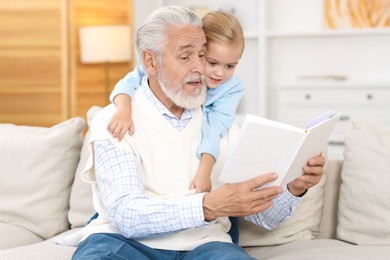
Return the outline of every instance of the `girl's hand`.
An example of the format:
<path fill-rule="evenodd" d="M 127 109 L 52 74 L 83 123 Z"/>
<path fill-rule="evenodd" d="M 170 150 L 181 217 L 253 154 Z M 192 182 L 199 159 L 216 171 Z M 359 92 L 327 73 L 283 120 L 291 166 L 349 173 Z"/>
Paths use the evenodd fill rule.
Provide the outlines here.
<path fill-rule="evenodd" d="M 126 133 L 129 133 L 129 135 L 133 135 L 134 133 L 134 126 L 133 121 L 131 117 L 130 111 L 122 111 L 118 110 L 114 115 L 108 124 L 107 128 L 109 132 L 113 135 L 114 138 L 118 138 L 118 141 L 121 141 L 124 137 Z"/>
<path fill-rule="evenodd" d="M 190 186 L 190 189 L 196 189 L 196 193 L 209 192 L 211 191 L 212 184 L 211 183 L 210 174 L 203 174 L 198 171 L 198 172 L 194 178 Z"/>

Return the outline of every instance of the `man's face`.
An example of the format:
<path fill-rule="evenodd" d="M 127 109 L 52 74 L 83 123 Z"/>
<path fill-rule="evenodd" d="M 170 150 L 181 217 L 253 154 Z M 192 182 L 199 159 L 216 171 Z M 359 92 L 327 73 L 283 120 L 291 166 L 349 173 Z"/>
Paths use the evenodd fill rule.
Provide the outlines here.
<path fill-rule="evenodd" d="M 206 40 L 204 32 L 201 28 L 194 26 L 184 26 L 182 27 L 173 27 L 168 30 L 168 39 L 162 57 L 162 63 L 157 72 L 157 76 L 161 87 L 163 91 L 177 106 L 185 108 L 194 108 L 198 107 L 203 103 L 205 98 L 206 88 L 203 78 L 205 63 Z"/>

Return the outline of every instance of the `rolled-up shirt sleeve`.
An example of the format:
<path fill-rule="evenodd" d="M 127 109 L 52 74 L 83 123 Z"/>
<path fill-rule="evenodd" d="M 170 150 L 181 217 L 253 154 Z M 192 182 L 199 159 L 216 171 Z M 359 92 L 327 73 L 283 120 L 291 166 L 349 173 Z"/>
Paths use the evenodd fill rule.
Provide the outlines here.
<path fill-rule="evenodd" d="M 290 218 L 293 213 L 296 209 L 300 201 L 300 198 L 294 196 L 288 191 L 287 187 L 284 187 L 284 192 L 280 195 L 274 200 L 274 205 L 268 209 L 260 213 L 247 216 L 245 219 L 257 225 L 269 230 L 273 229 L 280 224 Z"/>

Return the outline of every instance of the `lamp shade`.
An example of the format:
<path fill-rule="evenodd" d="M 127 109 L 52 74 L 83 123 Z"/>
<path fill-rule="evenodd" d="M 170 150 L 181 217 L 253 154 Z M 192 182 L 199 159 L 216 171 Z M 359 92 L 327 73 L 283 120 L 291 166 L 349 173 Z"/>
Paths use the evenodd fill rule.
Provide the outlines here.
<path fill-rule="evenodd" d="M 80 44 L 81 62 L 86 63 L 121 62 L 125 62 L 131 60 L 130 30 L 129 26 L 121 25 L 106 25 L 102 26 L 89 26 L 80 28 Z"/>

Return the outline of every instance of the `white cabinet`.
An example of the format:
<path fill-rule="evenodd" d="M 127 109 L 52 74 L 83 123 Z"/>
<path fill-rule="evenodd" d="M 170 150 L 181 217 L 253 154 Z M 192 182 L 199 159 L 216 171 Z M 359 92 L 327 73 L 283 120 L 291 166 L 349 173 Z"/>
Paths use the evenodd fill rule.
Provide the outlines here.
<path fill-rule="evenodd" d="M 329 154 L 330 158 L 342 158 L 345 127 L 352 121 L 366 121 L 390 128 L 390 28 L 372 29 L 352 29 L 334 30 L 324 29 L 322 25 L 322 0 L 263 0 L 263 22 L 261 35 L 263 44 L 260 55 L 264 65 L 261 69 L 261 82 L 267 93 L 265 99 L 267 100 L 266 115 L 270 118 L 300 126 L 301 127 L 314 116 L 331 109 L 344 113 L 330 139 Z M 258 100 L 264 100 L 263 96 Z"/>
<path fill-rule="evenodd" d="M 305 86 L 300 85 L 298 86 L 287 86 L 281 87 L 278 91 L 278 115 L 279 120 L 294 125 L 302 127 L 309 119 L 326 111 L 331 109 L 342 112 L 342 116 L 340 120 L 329 139 L 329 144 L 328 153 L 330 158 L 335 159 L 342 159 L 343 155 L 344 137 L 346 128 L 349 123 L 355 121 L 362 121 L 374 123 L 390 129 L 390 85 L 386 86 L 372 86 L 368 87 L 346 86 L 313 86 L 309 85 Z"/>

